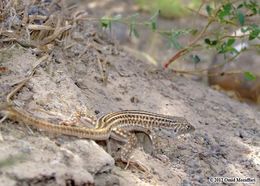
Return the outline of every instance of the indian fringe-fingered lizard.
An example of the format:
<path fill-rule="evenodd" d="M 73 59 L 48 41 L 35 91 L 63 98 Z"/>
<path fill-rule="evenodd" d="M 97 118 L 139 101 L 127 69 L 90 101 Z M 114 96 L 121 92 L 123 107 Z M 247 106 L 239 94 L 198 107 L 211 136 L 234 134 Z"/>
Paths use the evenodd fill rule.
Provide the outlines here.
<path fill-rule="evenodd" d="M 188 133 L 193 131 L 196 129 L 190 124 L 189 124 L 185 118 L 181 117 L 170 116 L 152 113 L 144 111 L 134 110 L 127 110 L 109 113 L 101 117 L 94 123 L 96 127 L 92 128 L 69 126 L 55 124 L 33 116 L 29 113 L 23 110 L 14 104 L 11 100 L 14 95 L 21 89 L 30 78 L 30 77 L 23 81 L 12 91 L 8 95 L 6 99 L 6 103 L 0 105 L 0 112 L 5 114 L 4 118 L 9 117 L 7 118 L 13 119 L 19 122 L 21 121 L 25 123 L 51 132 L 74 136 L 81 138 L 85 138 L 95 140 L 107 140 L 111 137 L 120 141 L 126 142 L 121 151 L 120 157 L 123 162 L 129 163 L 129 159 L 132 152 L 137 144 L 137 138 L 134 132 L 139 131 L 147 133 L 152 130 L 168 130 L 176 134 L 176 135 Z M 3 121 L 4 119 L 0 120 Z"/>

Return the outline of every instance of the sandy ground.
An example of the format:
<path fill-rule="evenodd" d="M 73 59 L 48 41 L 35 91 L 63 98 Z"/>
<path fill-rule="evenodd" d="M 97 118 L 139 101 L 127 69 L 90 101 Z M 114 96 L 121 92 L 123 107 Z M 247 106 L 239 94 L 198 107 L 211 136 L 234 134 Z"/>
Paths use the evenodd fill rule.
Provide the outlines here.
<path fill-rule="evenodd" d="M 52 134 L 6 119 L 0 126 L 2 137 L 0 152 L 0 182 L 4 185 L 170 185 L 210 185 L 209 177 L 228 177 L 251 178 L 255 180 L 254 186 L 259 183 L 260 173 L 260 133 L 259 129 L 260 119 L 259 109 L 231 99 L 225 95 L 215 91 L 200 83 L 164 70 L 131 57 L 128 53 L 103 36 L 97 35 L 95 26 L 87 23 L 85 32 L 77 32 L 77 36 L 88 42 L 76 42 L 65 50 L 58 47 L 55 47 L 49 60 L 41 65 L 34 76 L 15 98 L 14 102 L 35 116 L 58 124 L 62 121 L 69 119 L 76 112 L 83 110 L 98 117 L 109 112 L 127 109 L 139 109 L 164 114 L 186 117 L 189 122 L 196 127 L 196 131 L 191 134 L 174 139 L 165 137 L 160 139 L 160 146 L 155 150 L 158 154 L 154 155 L 144 152 L 141 148 L 136 150 L 133 155 L 134 160 L 138 160 L 148 169 L 144 172 L 140 167 L 131 166 L 125 171 L 121 164 L 115 164 L 114 158 L 105 151 L 105 146 L 97 145 L 94 141 Z M 4 101 L 6 94 L 12 89 L 12 85 L 22 79 L 35 64 L 38 59 L 29 51 L 17 46 L 1 51 L 1 64 L 7 68 L 7 72 L 1 74 L 1 100 Z M 112 141 L 114 155 L 120 146 L 120 145 Z M 152 148 L 148 144 L 143 146 L 147 149 Z M 235 185 L 243 185 L 241 182 Z"/>
<path fill-rule="evenodd" d="M 225 178 L 241 178 L 255 181 L 251 185 L 259 185 L 260 179 L 260 113 L 258 107 L 238 102 L 210 88 L 204 84 L 185 77 L 178 76 L 170 71 L 163 70 L 159 67 L 137 59 L 126 51 L 106 34 L 102 34 L 95 24 L 88 22 L 83 22 L 74 28 L 71 38 L 55 46 L 50 54 L 49 59 L 38 67 L 35 74 L 20 92 L 15 97 L 15 103 L 34 116 L 58 124 L 71 118 L 76 113 L 83 111 L 93 116 L 98 117 L 110 112 L 129 109 L 150 111 L 156 113 L 185 117 L 197 129 L 193 133 L 175 138 L 160 136 L 158 146 L 153 147 L 145 135 L 139 134 L 139 147 L 133 154 L 133 160 L 138 161 L 146 168 L 131 165 L 125 170 L 125 165 L 114 160 L 122 144 L 111 140 L 112 154 L 107 153 L 105 143 L 97 143 L 90 140 L 49 133 L 19 122 L 7 119 L 0 125 L 0 185 L 16 185 L 20 186 L 29 185 L 66 185 L 70 186 L 83 185 L 120 185 L 124 186 L 133 185 L 157 185 L 164 186 L 181 185 L 185 186 L 196 185 L 211 185 L 210 178 L 218 177 Z M 33 49 L 25 49 L 17 45 L 7 48 L 0 49 L 0 65 L 8 69 L 0 73 L 0 98 L 1 102 L 5 101 L 6 95 L 13 89 L 14 85 L 28 75 L 29 71 L 36 65 L 38 58 Z M 98 16 L 104 15 L 102 8 L 96 7 L 92 13 Z M 238 182 L 234 184 L 228 182 L 224 185 L 248 185 Z M 83 126 L 94 127 L 85 123 L 85 118 L 82 118 Z M 163 57 L 172 55 L 172 51 Z M 115 3 L 110 5 L 116 9 Z M 204 59 L 205 63 L 209 56 Z"/>

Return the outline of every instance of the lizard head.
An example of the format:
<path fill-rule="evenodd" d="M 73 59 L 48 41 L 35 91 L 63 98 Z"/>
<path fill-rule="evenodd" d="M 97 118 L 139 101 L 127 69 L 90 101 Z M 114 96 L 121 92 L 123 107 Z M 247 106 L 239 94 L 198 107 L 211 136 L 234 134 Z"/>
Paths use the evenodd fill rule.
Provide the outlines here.
<path fill-rule="evenodd" d="M 184 134 L 191 133 L 194 131 L 195 131 L 195 127 L 188 122 L 185 118 L 181 117 L 175 117 L 174 124 L 165 126 L 158 129 L 160 131 L 161 135 L 161 136 L 174 137 Z"/>

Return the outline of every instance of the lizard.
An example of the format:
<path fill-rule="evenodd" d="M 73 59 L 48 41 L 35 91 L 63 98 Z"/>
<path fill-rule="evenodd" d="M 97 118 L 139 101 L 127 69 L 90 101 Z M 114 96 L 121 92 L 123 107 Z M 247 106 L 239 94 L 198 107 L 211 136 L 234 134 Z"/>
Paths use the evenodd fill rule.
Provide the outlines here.
<path fill-rule="evenodd" d="M 12 91 L 7 95 L 6 102 L 0 106 L 0 112 L 4 114 L 4 118 L 8 117 L 8 118 L 16 120 L 51 132 L 74 136 L 81 138 L 85 138 L 98 141 L 99 140 L 107 140 L 111 137 L 126 142 L 121 151 L 120 157 L 123 162 L 129 163 L 130 155 L 136 146 L 137 142 L 137 139 L 133 131 L 141 131 L 147 133 L 149 130 L 158 129 L 172 130 L 176 133 L 181 134 L 191 132 L 195 129 L 185 118 L 181 117 L 170 116 L 152 113 L 150 112 L 135 110 L 126 110 L 115 112 L 110 113 L 100 117 L 96 122 L 96 127 L 94 128 L 77 127 L 60 125 L 55 124 L 33 116 L 28 112 L 25 111 L 14 104 L 11 99 L 25 84 L 30 78 L 30 77 L 23 81 Z"/>

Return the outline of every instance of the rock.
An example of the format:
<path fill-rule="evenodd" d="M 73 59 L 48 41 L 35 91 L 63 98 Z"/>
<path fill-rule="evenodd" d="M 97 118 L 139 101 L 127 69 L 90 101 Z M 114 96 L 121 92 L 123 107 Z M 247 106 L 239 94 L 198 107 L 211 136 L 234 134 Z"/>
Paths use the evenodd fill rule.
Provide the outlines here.
<path fill-rule="evenodd" d="M 92 174 L 97 175 L 95 174 L 100 174 L 110 172 L 114 166 L 115 161 L 114 160 L 110 155 L 105 152 L 102 148 L 93 141 L 91 140 L 78 140 L 76 141 L 70 142 L 64 145 L 63 148 L 66 148 L 70 150 L 75 155 L 72 162 L 68 162 L 73 166 L 77 166 L 77 164 L 81 164 L 87 170 Z"/>

